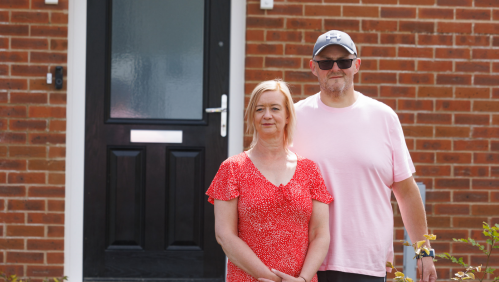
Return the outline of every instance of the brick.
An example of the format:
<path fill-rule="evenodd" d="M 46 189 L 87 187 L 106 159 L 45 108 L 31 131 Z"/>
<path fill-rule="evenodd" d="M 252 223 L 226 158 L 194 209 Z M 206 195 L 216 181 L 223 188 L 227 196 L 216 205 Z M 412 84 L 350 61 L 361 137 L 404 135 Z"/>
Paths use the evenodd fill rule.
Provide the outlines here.
<path fill-rule="evenodd" d="M 488 141 L 486 140 L 454 140 L 454 150 L 475 151 L 488 151 Z"/>
<path fill-rule="evenodd" d="M 48 182 L 48 184 L 58 184 L 62 185 L 65 184 L 65 174 L 63 173 L 49 173 Z"/>
<path fill-rule="evenodd" d="M 357 85 L 356 85 L 355 88 L 355 90 L 360 92 L 370 97 L 377 97 L 378 95 L 378 87 L 376 86 Z M 317 90 L 316 92 L 313 93 L 317 93 Z"/>
<path fill-rule="evenodd" d="M 9 200 L 8 205 L 8 210 L 16 210 L 35 211 L 41 211 L 45 210 L 45 201 L 41 200 Z"/>
<path fill-rule="evenodd" d="M 405 137 L 429 137 L 433 136 L 433 127 L 431 126 L 410 126 L 404 125 L 403 128 L 403 132 Z"/>
<path fill-rule="evenodd" d="M 24 248 L 24 239 L 22 239 L 0 238 L 0 249 L 3 250 L 23 250 Z"/>
<path fill-rule="evenodd" d="M 50 104 L 63 104 L 65 105 L 67 101 L 67 95 L 64 93 L 51 93 L 50 96 Z"/>
<path fill-rule="evenodd" d="M 245 62 L 246 69 L 247 68 L 259 68 L 263 67 L 263 57 L 246 57 Z"/>
<path fill-rule="evenodd" d="M 450 140 L 445 140 L 431 139 L 427 140 L 423 139 L 424 140 L 418 139 L 420 140 L 416 140 L 416 149 L 419 150 L 429 150 L 433 151 L 446 150 L 451 150 L 452 145 Z"/>
<path fill-rule="evenodd" d="M 62 277 L 63 275 L 63 266 L 45 266 L 47 265 L 40 266 L 32 265 L 28 265 L 27 268 L 27 274 L 28 276 L 37 277 Z"/>
<path fill-rule="evenodd" d="M 493 115 L 492 118 L 492 124 L 497 125 L 499 125 L 499 115 Z"/>
<path fill-rule="evenodd" d="M 48 210 L 51 211 L 61 211 L 61 212 L 65 211 L 65 203 L 64 201 L 50 200 L 48 202 Z"/>
<path fill-rule="evenodd" d="M 45 130 L 46 128 L 46 121 L 44 120 L 10 120 L 9 126 L 11 130 Z"/>
<path fill-rule="evenodd" d="M 28 223 L 43 224 L 64 224 L 64 214 L 52 213 L 45 214 L 41 213 L 29 213 L 28 216 Z"/>
<path fill-rule="evenodd" d="M 58 0 L 58 4 L 47 5 L 44 0 L 32 0 L 31 7 L 31 9 L 42 10 L 68 10 L 68 4 L 69 0 Z"/>
<path fill-rule="evenodd" d="M 439 111 L 454 111 L 452 112 L 459 111 L 470 111 L 471 107 L 471 103 L 470 101 L 456 100 L 437 100 L 436 103 L 436 110 Z"/>
<path fill-rule="evenodd" d="M 365 31 L 370 31 L 389 32 L 393 32 L 397 31 L 397 21 L 389 21 L 369 20 L 363 20 L 362 23 L 362 30 Z"/>
<path fill-rule="evenodd" d="M 362 59 L 362 70 L 378 70 L 378 63 L 377 59 Z"/>
<path fill-rule="evenodd" d="M 462 85 L 471 84 L 471 75 L 448 74 L 447 74 L 437 74 L 437 78 L 436 82 L 437 84 L 454 85 Z"/>
<path fill-rule="evenodd" d="M 341 16 L 341 6 L 337 6 L 325 5 L 320 4 L 318 5 L 305 5 L 305 9 L 304 14 L 307 16 L 325 16 L 330 17 L 337 16 Z"/>
<path fill-rule="evenodd" d="M 450 35 L 431 35 L 421 34 L 419 35 L 418 36 L 418 44 L 421 45 L 452 45 L 453 43 L 453 37 Z"/>
<path fill-rule="evenodd" d="M 20 160 L 4 159 L 0 159 L 0 170 L 26 170 L 26 161 L 24 160 Z"/>
<path fill-rule="evenodd" d="M 29 26 L 27 25 L 14 25 L 10 24 L 8 25 L 0 25 L 0 35 L 5 36 L 28 36 L 29 34 Z"/>
<path fill-rule="evenodd" d="M 31 52 L 30 58 L 32 63 L 58 63 L 65 64 L 67 61 L 67 54 L 65 53 L 60 53 L 40 52 Z"/>
<path fill-rule="evenodd" d="M 435 180 L 435 188 L 440 189 L 469 189 L 470 187 L 470 179 L 456 178 L 441 178 Z"/>
<path fill-rule="evenodd" d="M 499 163 L 499 154 L 495 153 L 474 153 L 474 163 L 482 163 L 495 164 Z"/>
<path fill-rule="evenodd" d="M 396 47 L 387 47 L 369 46 L 365 46 L 361 48 L 360 55 L 361 53 L 363 57 L 395 57 L 396 53 Z"/>
<path fill-rule="evenodd" d="M 412 161 L 415 163 L 434 163 L 435 159 L 435 155 L 434 153 L 422 152 L 412 152 L 410 153 Z"/>
<path fill-rule="evenodd" d="M 425 8 L 419 8 L 419 10 L 418 17 L 422 19 L 454 19 L 454 10 L 452 9 L 445 9 Z"/>
<path fill-rule="evenodd" d="M 499 138 L 499 128 L 481 127 L 475 127 L 474 129 L 473 127 L 473 132 L 472 136 L 475 138 Z"/>
<path fill-rule="evenodd" d="M 313 52 L 313 46 L 309 44 L 304 45 L 298 44 L 286 44 L 285 50 L 285 54 L 288 55 L 298 55 L 311 56 Z"/>
<path fill-rule="evenodd" d="M 475 33 L 478 34 L 499 34 L 499 24 L 495 23 L 475 23 L 474 30 Z"/>
<path fill-rule="evenodd" d="M 451 170 L 450 171 L 450 166 L 443 166 L 421 165 L 417 165 L 416 168 L 416 175 L 421 176 L 450 176 Z"/>
<path fill-rule="evenodd" d="M 309 71 L 285 71 L 285 81 L 292 82 L 316 82 L 317 80 L 317 76 L 316 78 L 314 74 Z"/>
<path fill-rule="evenodd" d="M 383 18 L 394 18 L 398 19 L 403 18 L 416 18 L 416 9 L 414 8 L 390 7 L 381 7 L 380 16 Z"/>
<path fill-rule="evenodd" d="M 274 30 L 272 31 L 267 31 L 266 36 L 267 41 L 277 41 L 296 42 L 301 42 L 302 40 L 302 32 L 292 31 L 278 31 Z"/>
<path fill-rule="evenodd" d="M 42 117 L 65 118 L 66 116 L 66 108 L 64 107 L 54 107 L 34 106 L 30 106 L 29 111 L 29 117 Z"/>
<path fill-rule="evenodd" d="M 399 100 L 398 103 L 398 110 L 419 111 L 432 111 L 433 109 L 433 101 L 429 100 Z"/>
<path fill-rule="evenodd" d="M 381 86 L 380 95 L 383 97 L 415 97 L 415 87 L 394 86 Z"/>
<path fill-rule="evenodd" d="M 324 0 L 325 3 L 360 3 L 360 0 Z M 293 1 L 298 1 L 299 3 L 299 0 L 295 0 Z M 319 1 L 316 2 L 323 2 L 319 0 Z"/>
<path fill-rule="evenodd" d="M 492 192 L 491 195 L 492 201 L 495 202 L 499 202 L 499 192 Z M 0 245 L 1 247 L 1 242 Z"/>
<path fill-rule="evenodd" d="M 270 68 L 299 68 L 301 63 L 301 62 L 300 58 L 279 57 L 267 57 L 265 60 L 265 67 Z"/>
<path fill-rule="evenodd" d="M 26 134 L 24 133 L 16 133 L 4 132 L 0 132 L 0 143 L 4 144 L 9 143 L 9 144 L 20 143 L 26 143 Z"/>
<path fill-rule="evenodd" d="M 363 0 L 362 2 L 365 4 L 397 4 L 397 0 Z"/>
<path fill-rule="evenodd" d="M 62 252 L 55 253 L 51 252 L 52 253 L 47 253 L 47 263 L 50 264 L 63 264 L 64 262 L 64 253 Z"/>
<path fill-rule="evenodd" d="M 473 179 L 472 182 L 472 188 L 475 189 L 483 189 L 487 190 L 498 189 L 499 187 L 499 180 L 495 179 Z"/>
<path fill-rule="evenodd" d="M 26 117 L 26 107 L 24 106 L 0 106 L 0 117 L 7 117 L 11 118 L 22 117 Z"/>
<path fill-rule="evenodd" d="M 68 30 L 66 26 L 47 26 L 43 25 L 45 26 L 31 26 L 31 36 L 48 37 L 67 37 Z"/>
<path fill-rule="evenodd" d="M 474 0 L 437 0 L 437 5 L 440 6 L 467 6 L 471 7 L 473 2 L 472 1 Z"/>
<path fill-rule="evenodd" d="M 360 21 L 358 20 L 354 20 L 334 19 L 324 19 L 324 28 L 327 30 L 332 30 L 353 31 L 358 31 L 360 27 Z M 367 29 L 363 27 L 363 30 L 367 31 L 369 29 Z M 366 21 L 363 21 L 363 25 L 364 23 Z"/>
<path fill-rule="evenodd" d="M 415 118 L 413 113 L 397 113 L 400 123 L 405 124 L 413 124 L 415 120 Z"/>
<path fill-rule="evenodd" d="M 446 22 L 438 22 L 437 25 L 437 32 L 440 33 L 454 33 L 459 34 L 463 33 L 468 34 L 472 32 L 472 24 L 470 23 L 466 23 Z"/>
<path fill-rule="evenodd" d="M 380 34 L 381 43 L 384 44 L 403 44 L 414 45 L 415 43 L 415 35 L 413 34 L 392 34 L 382 33 L 384 34 Z"/>
<path fill-rule="evenodd" d="M 472 215 L 485 215 L 492 216 L 497 215 L 497 211 L 499 210 L 499 205 L 473 205 L 472 208 Z"/>
<path fill-rule="evenodd" d="M 480 9 L 475 9 L 456 9 L 456 19 L 480 20 L 490 20 L 491 18 L 491 14 L 490 10 Z"/>
<path fill-rule="evenodd" d="M 52 198 L 56 197 L 59 198 L 64 198 L 65 196 L 65 188 L 63 187 L 51 186 L 33 186 L 29 188 L 28 192 L 28 196 L 31 197 Z"/>
<path fill-rule="evenodd" d="M 464 36 L 460 35 L 456 35 L 456 45 L 477 46 L 489 46 L 490 44 L 490 37 L 488 36 L 474 36 L 468 35 Z"/>
<path fill-rule="evenodd" d="M 41 158 L 46 157 L 46 148 L 44 147 L 30 146 L 10 146 L 10 156 L 13 157 L 30 158 L 32 157 L 37 158 Z"/>
<path fill-rule="evenodd" d="M 475 101 L 473 107 L 473 111 L 488 112 L 498 112 L 499 110 L 499 101 Z"/>
<path fill-rule="evenodd" d="M 371 72 L 363 72 L 362 75 L 361 79 L 362 83 L 375 84 L 379 84 L 388 83 L 395 84 L 396 82 L 396 74 L 394 73 Z"/>
<path fill-rule="evenodd" d="M 434 209 L 435 207 L 435 214 L 442 215 L 467 215 L 470 213 L 470 209 L 469 205 L 448 204 L 435 204 Z"/>
<path fill-rule="evenodd" d="M 66 121 L 64 120 L 51 120 L 49 129 L 51 132 L 58 131 L 66 131 Z"/>
<path fill-rule="evenodd" d="M 488 62 L 456 62 L 456 71 L 461 72 L 486 72 L 486 73 L 490 72 L 490 63 Z"/>
<path fill-rule="evenodd" d="M 8 147 L 6 146 L 0 146 L 0 156 L 2 157 L 6 157 L 8 153 Z M 2 121 L 3 124 L 5 124 L 5 128 L 1 128 L 4 130 L 6 129 L 6 120 Z"/>
<path fill-rule="evenodd" d="M 380 103 L 381 102 L 392 108 L 395 112 L 396 109 L 396 100 L 394 99 L 385 99 L 379 98 L 377 99 Z"/>
<path fill-rule="evenodd" d="M 456 87 L 456 98 L 471 98 L 469 99 L 478 98 L 489 98 L 490 96 L 490 89 L 488 88 L 480 88 L 476 87 L 468 88 L 464 88 Z"/>
<path fill-rule="evenodd" d="M 364 17 L 362 18 L 369 17 L 373 18 L 372 17 L 376 18 L 379 17 L 379 7 L 375 6 L 370 6 L 363 5 L 359 6 L 343 6 L 343 17 Z"/>
<path fill-rule="evenodd" d="M 474 49 L 472 55 L 474 59 L 483 59 L 487 60 L 494 59 L 499 59 L 499 50 L 495 49 Z"/>
<path fill-rule="evenodd" d="M 378 35 L 374 33 L 349 33 L 349 34 L 353 41 L 357 44 L 365 43 L 376 44 L 378 43 Z M 364 59 L 362 62 L 362 63 L 364 67 Z"/>
<path fill-rule="evenodd" d="M 7 65 L 0 65 L 0 75 L 8 75 L 9 70 L 9 66 Z M 4 93 L 0 94 L 0 100 L 1 101 L 5 100 L 6 102 L 6 98 L 5 99 L 2 97 L 1 96 L 5 96 L 5 98 L 7 95 L 7 93 Z M 0 38 L 0 42 L 1 44 L 1 40 Z M 0 47 L 1 49 L 1 45 Z"/>
<path fill-rule="evenodd" d="M 415 47 L 399 47 L 398 52 L 398 56 L 401 57 L 406 57 L 425 58 L 433 58 L 433 48 Z"/>
<path fill-rule="evenodd" d="M 16 51 L 12 52 L 5 51 L 1 51 L 0 54 L 0 61 L 5 62 L 28 62 L 28 53 L 26 52 L 20 52 Z"/>
<path fill-rule="evenodd" d="M 25 214 L 23 213 L 7 213 L 3 212 L 1 213 L 0 214 L 0 223 L 5 223 L 9 224 L 12 223 L 21 224 L 25 223 Z M 0 241 L 0 245 L 1 247 L 1 243 Z"/>
<path fill-rule="evenodd" d="M 266 54 L 269 55 L 282 55 L 283 53 L 283 45 L 281 44 L 247 44 L 247 53 L 249 54 L 262 55 Z"/>
<path fill-rule="evenodd" d="M 46 133 L 46 134 L 42 133 L 39 133 L 35 134 L 31 134 L 29 135 L 30 143 L 33 144 L 65 144 L 65 134 Z"/>
<path fill-rule="evenodd" d="M 470 49 L 464 48 L 436 48 L 435 53 L 435 57 L 438 58 L 444 58 L 463 59 L 469 59 L 471 55 Z"/>
<path fill-rule="evenodd" d="M 50 21 L 51 23 L 64 24 L 68 24 L 68 13 L 60 13 L 52 12 L 51 14 Z"/>
<path fill-rule="evenodd" d="M 8 183 L 26 183 L 37 184 L 41 184 L 45 183 L 45 173 L 30 173 L 25 172 L 21 173 L 9 173 L 8 178 Z"/>
<path fill-rule="evenodd" d="M 48 70 L 47 66 L 27 65 L 12 65 L 11 69 L 13 77 L 14 76 L 45 76 L 48 71 Z M 41 95 L 39 94 L 33 94 L 36 95 Z"/>
<path fill-rule="evenodd" d="M 452 61 L 418 61 L 418 71 L 426 71 L 435 72 L 433 71 L 440 72 L 449 72 L 453 70 L 453 65 Z"/>
<path fill-rule="evenodd" d="M 47 231 L 48 231 L 47 234 L 48 237 L 64 237 L 64 227 L 62 226 L 48 226 Z"/>
<path fill-rule="evenodd" d="M 39 264 L 44 262 L 44 254 L 42 253 L 22 252 L 7 252 L 7 262 L 10 263 L 22 263 Z"/>
<path fill-rule="evenodd" d="M 46 39 L 20 38 L 12 38 L 11 41 L 11 45 L 13 49 L 21 49 L 40 50 L 44 50 L 48 49 L 48 40 Z"/>
<path fill-rule="evenodd" d="M 400 73 L 399 76 L 399 83 L 404 84 L 434 84 L 434 78 L 433 74 L 427 73 L 417 73 L 419 74 L 411 73 Z"/>
<path fill-rule="evenodd" d="M 11 93 L 11 101 L 12 103 L 33 104 L 46 104 L 47 102 L 47 94 L 45 93 Z"/>
<path fill-rule="evenodd" d="M 0 186 L 0 196 L 3 197 L 22 197 L 26 195 L 26 188 L 23 186 Z"/>
<path fill-rule="evenodd" d="M 448 191 L 426 191 L 426 202 L 450 202 L 451 197 L 450 196 L 450 192 Z"/>
<path fill-rule="evenodd" d="M 322 19 L 306 18 L 308 19 L 296 18 L 288 18 L 286 24 L 286 28 L 291 29 L 307 29 L 318 30 L 322 29 Z"/>
<path fill-rule="evenodd" d="M 476 217 L 472 217 L 466 216 L 468 217 L 453 217 L 452 222 L 453 220 L 453 225 L 454 227 L 467 228 L 476 228 L 477 226 L 477 222 L 483 222 L 488 220 L 486 218 Z M 453 244 L 453 248 L 454 248 L 458 245 L 467 245 L 465 244 Z"/>
<path fill-rule="evenodd" d="M 45 12 L 26 12 L 24 11 L 20 12 L 12 11 L 11 14 L 11 22 L 18 23 L 49 23 L 49 14 Z"/>
<path fill-rule="evenodd" d="M 65 158 L 66 154 L 66 148 L 64 147 L 50 147 L 49 152 L 49 158 Z"/>
<path fill-rule="evenodd" d="M 499 75 L 475 75 L 475 77 L 474 81 L 475 85 L 482 85 L 499 86 Z"/>
<path fill-rule="evenodd" d="M 59 171 L 64 171 L 65 169 L 65 161 L 51 160 L 29 160 L 29 164 L 28 166 L 29 170 L 40 170 Z"/>
<path fill-rule="evenodd" d="M 463 191 L 455 191 L 453 197 L 453 201 L 456 202 L 487 202 L 489 201 L 488 192 L 479 192 L 475 191 L 471 192 Z"/>
<path fill-rule="evenodd" d="M 40 237 L 44 236 L 44 226 L 32 226 L 12 225 L 8 225 L 6 231 L 7 229 L 7 236 L 18 237 Z"/>
<path fill-rule="evenodd" d="M 471 153 L 459 153 L 441 152 L 437 152 L 437 163 L 471 163 Z"/>
<path fill-rule="evenodd" d="M 491 141 L 491 151 L 499 151 L 499 142 L 497 141 Z M 479 140 L 482 141 L 487 141 L 485 140 Z"/>
<path fill-rule="evenodd" d="M 402 31 L 416 33 L 433 33 L 435 28 L 435 24 L 432 22 L 411 21 L 410 21 L 400 21 L 399 31 Z"/>
<path fill-rule="evenodd" d="M 415 69 L 415 62 L 411 60 L 380 60 L 380 70 L 403 70 L 414 71 Z M 362 66 L 364 67 L 364 59 L 362 62 Z M 363 51 L 365 48 L 364 46 Z"/>
<path fill-rule="evenodd" d="M 470 128 L 468 127 L 446 126 L 448 127 L 442 126 L 437 126 L 435 129 L 435 136 L 438 137 L 444 137 L 448 138 L 453 137 L 469 137 L 470 135 Z"/>
<path fill-rule="evenodd" d="M 63 39 L 51 39 L 50 42 L 50 49 L 56 51 L 64 51 L 68 49 L 68 44 L 67 40 Z"/>
<path fill-rule="evenodd" d="M 451 97 L 453 96 L 452 89 L 451 87 L 442 87 L 420 86 L 419 88 L 418 86 L 418 91 L 417 96 L 420 97 Z"/>

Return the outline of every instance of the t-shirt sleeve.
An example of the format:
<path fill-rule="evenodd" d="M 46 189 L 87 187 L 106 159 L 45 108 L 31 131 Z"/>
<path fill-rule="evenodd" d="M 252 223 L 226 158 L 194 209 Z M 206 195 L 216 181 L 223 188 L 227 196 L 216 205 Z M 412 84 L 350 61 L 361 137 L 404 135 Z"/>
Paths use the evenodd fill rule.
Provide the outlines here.
<path fill-rule="evenodd" d="M 209 188 L 205 194 L 209 196 L 208 201 L 212 204 L 214 204 L 214 199 L 227 201 L 237 197 L 240 195 L 237 173 L 234 168 L 236 165 L 229 160 L 225 160 L 221 165 L 218 171 Z"/>
<path fill-rule="evenodd" d="M 405 140 L 401 124 L 395 113 L 394 118 L 391 126 L 390 127 L 390 131 L 392 147 L 393 169 L 393 182 L 399 182 L 408 178 L 415 172 L 415 168 L 408 150 Z"/>
<path fill-rule="evenodd" d="M 328 204 L 332 202 L 333 198 L 328 191 L 321 173 L 319 167 L 312 161 L 310 161 L 310 168 L 311 166 L 310 175 L 310 190 L 311 198 L 318 201 Z"/>

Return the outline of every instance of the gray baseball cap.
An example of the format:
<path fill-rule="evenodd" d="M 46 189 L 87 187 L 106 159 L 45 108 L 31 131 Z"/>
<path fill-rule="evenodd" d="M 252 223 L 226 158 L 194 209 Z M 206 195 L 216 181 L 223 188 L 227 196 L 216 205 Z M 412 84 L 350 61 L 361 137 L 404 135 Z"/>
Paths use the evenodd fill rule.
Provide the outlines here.
<path fill-rule="evenodd" d="M 357 55 L 357 50 L 355 45 L 353 41 L 350 36 L 346 33 L 341 31 L 335 30 L 331 30 L 319 36 L 314 46 L 313 53 L 313 58 L 319 53 L 326 47 L 330 45 L 339 45 L 343 47 L 351 54 Z"/>

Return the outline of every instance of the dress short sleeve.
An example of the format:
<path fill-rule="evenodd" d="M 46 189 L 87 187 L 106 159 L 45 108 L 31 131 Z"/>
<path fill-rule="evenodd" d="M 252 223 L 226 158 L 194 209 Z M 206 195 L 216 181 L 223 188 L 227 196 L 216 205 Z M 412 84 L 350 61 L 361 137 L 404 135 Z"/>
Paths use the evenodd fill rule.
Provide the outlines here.
<path fill-rule="evenodd" d="M 332 202 L 334 198 L 331 195 L 328 191 L 321 173 L 319 167 L 312 161 L 310 161 L 310 190 L 311 198 L 318 201 L 328 204 Z"/>
<path fill-rule="evenodd" d="M 236 165 L 229 159 L 226 159 L 221 165 L 218 171 L 209 188 L 205 194 L 209 196 L 208 201 L 213 204 L 215 199 L 227 201 L 237 197 L 240 195 L 237 172 L 235 169 Z"/>

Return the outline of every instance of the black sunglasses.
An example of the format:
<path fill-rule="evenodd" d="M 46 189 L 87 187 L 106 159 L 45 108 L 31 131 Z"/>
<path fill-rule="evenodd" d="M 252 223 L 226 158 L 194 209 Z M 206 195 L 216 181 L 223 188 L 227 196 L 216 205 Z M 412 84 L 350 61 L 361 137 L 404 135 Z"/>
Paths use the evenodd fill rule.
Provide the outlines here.
<path fill-rule="evenodd" d="M 321 61 L 312 60 L 317 63 L 318 63 L 320 69 L 323 70 L 329 70 L 333 68 L 335 61 L 337 64 L 339 69 L 347 69 L 351 67 L 352 65 L 353 60 L 357 59 L 356 58 L 354 59 L 349 59 L 329 60 L 319 60 Z"/>

